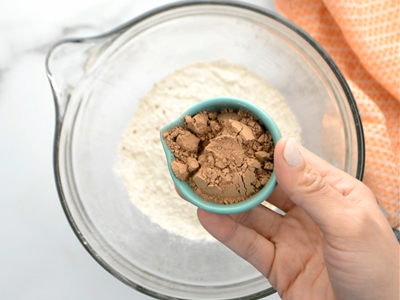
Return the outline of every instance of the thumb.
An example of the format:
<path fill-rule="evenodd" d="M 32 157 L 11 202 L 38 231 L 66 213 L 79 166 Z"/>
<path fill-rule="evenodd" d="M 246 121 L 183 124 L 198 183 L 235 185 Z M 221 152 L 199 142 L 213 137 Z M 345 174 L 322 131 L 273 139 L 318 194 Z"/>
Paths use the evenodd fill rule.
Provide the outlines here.
<path fill-rule="evenodd" d="M 296 205 L 304 209 L 309 216 L 319 225 L 320 229 L 323 230 L 324 225 L 328 225 L 335 221 L 335 216 L 340 216 L 344 208 L 348 203 L 342 194 L 336 190 L 312 167 L 306 162 L 301 154 L 294 138 L 279 140 L 275 148 L 274 161 L 276 177 L 278 183 L 280 187 Z"/>

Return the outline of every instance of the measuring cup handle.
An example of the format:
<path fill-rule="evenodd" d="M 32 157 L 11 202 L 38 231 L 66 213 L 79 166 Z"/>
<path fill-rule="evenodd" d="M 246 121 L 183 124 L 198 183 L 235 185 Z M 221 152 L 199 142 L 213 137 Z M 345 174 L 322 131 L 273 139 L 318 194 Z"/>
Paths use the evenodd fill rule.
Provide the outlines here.
<path fill-rule="evenodd" d="M 54 100 L 55 102 L 57 123 L 61 122 L 64 116 L 71 94 L 79 81 L 92 67 L 106 42 L 104 39 L 88 38 L 90 39 L 69 39 L 61 41 L 54 45 L 50 50 L 46 59 L 46 71 L 53 93 Z"/>

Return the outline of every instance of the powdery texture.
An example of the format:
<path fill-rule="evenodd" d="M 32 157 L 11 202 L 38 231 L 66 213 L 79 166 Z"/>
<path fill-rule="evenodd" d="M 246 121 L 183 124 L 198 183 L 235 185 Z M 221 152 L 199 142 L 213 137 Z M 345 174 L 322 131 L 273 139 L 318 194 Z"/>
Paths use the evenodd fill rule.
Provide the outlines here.
<path fill-rule="evenodd" d="M 163 137 L 168 147 L 175 157 L 171 164 L 171 168 L 178 179 L 186 181 L 196 194 L 209 201 L 222 204 L 232 204 L 249 198 L 257 193 L 267 182 L 271 175 L 273 167 L 273 157 L 274 147 L 270 133 L 264 129 L 255 117 L 248 113 L 241 111 L 236 112 L 226 109 L 218 113 L 201 112 L 192 117 L 185 115 L 183 127 L 176 127 L 168 131 L 163 132 Z"/>
<path fill-rule="evenodd" d="M 271 116 L 284 136 L 293 136 L 300 142 L 300 128 L 291 110 L 280 93 L 273 89 L 261 78 L 251 73 L 243 67 L 230 64 L 224 61 L 203 62 L 187 66 L 172 73 L 156 84 L 144 97 L 140 102 L 133 116 L 131 121 L 122 137 L 119 149 L 120 163 L 119 173 L 126 185 L 131 201 L 141 212 L 163 228 L 172 233 L 193 240 L 203 239 L 208 240 L 214 239 L 202 228 L 197 219 L 196 207 L 180 198 L 176 193 L 167 168 L 165 157 L 159 138 L 159 129 L 164 125 L 177 118 L 189 107 L 205 99 L 223 96 L 242 98 L 258 106 Z"/>

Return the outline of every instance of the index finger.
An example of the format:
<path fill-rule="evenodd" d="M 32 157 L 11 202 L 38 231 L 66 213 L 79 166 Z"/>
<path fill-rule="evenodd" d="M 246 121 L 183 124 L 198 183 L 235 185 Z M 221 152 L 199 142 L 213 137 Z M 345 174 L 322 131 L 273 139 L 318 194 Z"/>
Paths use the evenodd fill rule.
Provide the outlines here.
<path fill-rule="evenodd" d="M 275 245 L 267 239 L 252 229 L 242 225 L 228 215 L 219 215 L 199 209 L 197 211 L 198 218 L 203 227 L 214 237 L 238 255 L 250 263 L 267 278 L 269 277 L 275 255 Z"/>

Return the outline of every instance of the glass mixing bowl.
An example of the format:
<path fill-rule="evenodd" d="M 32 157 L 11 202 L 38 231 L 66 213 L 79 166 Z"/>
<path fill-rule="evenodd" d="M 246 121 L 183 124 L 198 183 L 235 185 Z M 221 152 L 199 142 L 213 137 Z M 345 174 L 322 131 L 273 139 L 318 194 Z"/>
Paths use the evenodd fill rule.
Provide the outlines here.
<path fill-rule="evenodd" d="M 169 233 L 153 223 L 132 204 L 122 180 L 114 173 L 120 139 L 140 100 L 155 83 L 178 68 L 201 61 L 225 60 L 231 63 L 241 65 L 261 77 L 284 96 L 295 115 L 302 131 L 301 141 L 304 146 L 339 168 L 360 179 L 363 173 L 364 159 L 363 132 L 355 102 L 345 81 L 335 65 L 323 49 L 298 27 L 274 14 L 247 4 L 207 1 L 173 4 L 151 11 L 104 35 L 88 38 L 61 41 L 52 48 L 47 59 L 47 71 L 54 95 L 56 108 L 56 127 L 54 149 L 54 164 L 56 183 L 63 208 L 72 228 L 87 251 L 108 271 L 123 282 L 144 293 L 159 299 L 257 299 L 275 292 L 270 284 L 251 266 L 216 242 L 195 242 Z M 156 145 L 162 151 L 161 144 Z"/>

